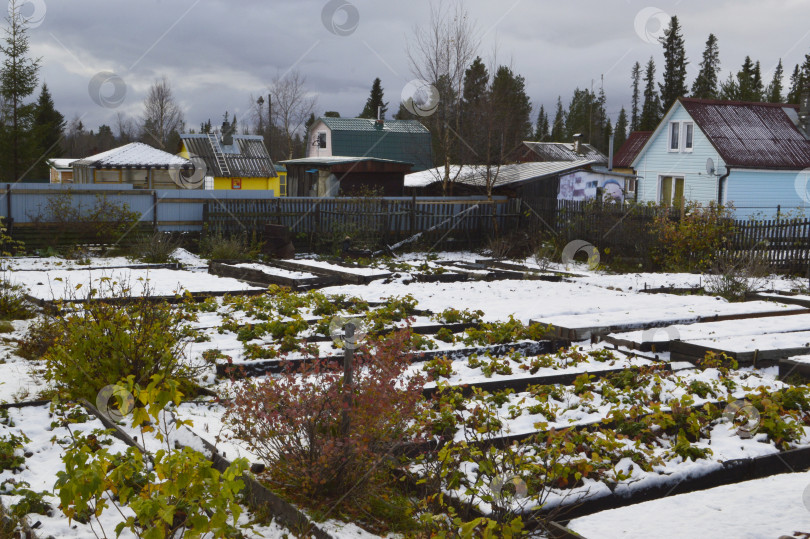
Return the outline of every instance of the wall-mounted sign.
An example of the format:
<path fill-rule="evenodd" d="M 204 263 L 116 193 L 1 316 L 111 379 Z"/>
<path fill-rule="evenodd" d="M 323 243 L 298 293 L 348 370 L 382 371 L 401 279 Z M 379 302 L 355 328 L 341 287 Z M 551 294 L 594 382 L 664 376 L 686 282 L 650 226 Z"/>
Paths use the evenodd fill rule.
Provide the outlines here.
<path fill-rule="evenodd" d="M 241 188 L 242 185 L 241 178 L 232 178 L 232 189 L 236 190 Z"/>

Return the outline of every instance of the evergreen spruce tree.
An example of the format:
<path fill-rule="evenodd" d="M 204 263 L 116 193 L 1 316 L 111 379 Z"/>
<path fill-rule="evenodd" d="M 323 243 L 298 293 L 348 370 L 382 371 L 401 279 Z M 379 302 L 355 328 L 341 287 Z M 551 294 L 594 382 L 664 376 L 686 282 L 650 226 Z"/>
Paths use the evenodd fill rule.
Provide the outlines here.
<path fill-rule="evenodd" d="M 554 120 L 551 128 L 550 137 L 552 142 L 566 142 L 567 139 L 565 131 L 566 121 L 566 116 L 560 95 L 558 98 Z"/>
<path fill-rule="evenodd" d="M 783 82 L 784 72 L 781 58 L 774 71 L 774 74 L 772 80 L 767 89 L 767 101 L 771 103 L 784 103 L 783 88 Z"/>
<path fill-rule="evenodd" d="M 737 100 L 744 101 L 757 101 L 756 79 L 755 66 L 749 55 L 745 59 L 740 71 L 737 74 L 737 81 L 738 93 Z"/>
<path fill-rule="evenodd" d="M 686 58 L 684 41 L 677 15 L 673 16 L 668 27 L 660 41 L 664 48 L 664 61 L 663 81 L 659 86 L 660 90 L 661 112 L 662 117 L 675 102 L 678 98 L 686 95 L 688 91 L 686 83 L 686 67 L 688 63 Z"/>
<path fill-rule="evenodd" d="M 36 104 L 26 103 L 26 99 L 33 93 L 37 86 L 40 59 L 33 59 L 28 57 L 29 48 L 28 29 L 21 11 L 23 5 L 15 0 L 10 1 L 7 22 L 6 35 L 0 47 L 0 51 L 5 57 L 0 68 L 0 93 L 3 99 L 2 112 L 5 119 L 5 124 L 0 135 L 0 171 L 6 181 L 19 181 L 36 160 L 35 148 L 32 142 L 32 129 Z"/>
<path fill-rule="evenodd" d="M 714 34 L 710 34 L 707 40 L 700 66 L 700 70 L 692 86 L 692 97 L 706 99 L 717 99 L 719 92 L 719 83 L 718 76 L 720 69 L 719 50 L 717 38 Z"/>
<path fill-rule="evenodd" d="M 655 63 L 651 56 L 646 67 L 644 79 L 645 84 L 644 95 L 644 99 L 639 124 L 639 130 L 646 131 L 651 131 L 655 129 L 660 121 L 661 102 L 655 86 Z"/>
<path fill-rule="evenodd" d="M 627 115 L 624 107 L 622 107 L 618 116 L 614 131 L 614 152 L 618 152 L 624 144 L 627 138 L 628 122 Z"/>
<path fill-rule="evenodd" d="M 378 107 L 381 107 L 380 112 L 380 118 L 384 119 L 388 108 L 388 103 L 384 101 L 384 95 L 380 78 L 376 78 L 373 82 L 369 97 L 363 110 L 358 117 L 360 118 L 377 119 L 378 115 Z"/>
<path fill-rule="evenodd" d="M 494 128 L 491 144 L 494 149 L 491 153 L 491 157 L 497 159 L 497 163 L 503 163 L 507 156 L 522 145 L 522 141 L 526 140 L 532 134 L 531 113 L 531 102 L 525 91 L 525 80 L 523 76 L 516 74 L 507 66 L 500 66 L 493 77 L 489 92 L 493 114 Z"/>
<path fill-rule="evenodd" d="M 760 102 L 765 101 L 765 89 L 761 71 L 761 66 L 759 60 L 755 64 L 752 75 L 752 80 L 751 101 Z"/>
<path fill-rule="evenodd" d="M 546 113 L 543 105 L 541 105 L 538 116 L 535 129 L 534 138 L 537 141 L 546 141 L 550 138 L 549 123 L 548 115 Z"/>
<path fill-rule="evenodd" d="M 463 82 L 461 106 L 463 111 L 460 120 L 462 137 L 466 143 L 459 147 L 462 157 L 463 163 L 480 163 L 486 153 L 486 145 L 491 128 L 489 110 L 489 71 L 480 57 L 476 57 L 465 72 Z"/>
<path fill-rule="evenodd" d="M 63 156 L 63 151 L 60 144 L 66 124 L 64 116 L 56 110 L 52 97 L 48 89 L 47 84 L 43 84 L 34 112 L 33 129 L 32 134 L 37 154 L 40 158 L 30 176 L 35 179 L 47 178 L 49 174 L 49 168 L 46 162 L 47 159 Z"/>
<path fill-rule="evenodd" d="M 720 84 L 720 99 L 725 100 L 740 100 L 740 89 L 738 81 L 730 72 L 728 78 Z"/>
<path fill-rule="evenodd" d="M 635 62 L 631 72 L 632 88 L 632 103 L 631 110 L 630 131 L 636 131 L 639 129 L 640 121 L 640 95 L 641 67 L 639 62 Z"/>
<path fill-rule="evenodd" d="M 790 90 L 786 98 L 786 103 L 798 104 L 801 96 L 803 84 L 803 75 L 800 67 L 797 63 L 791 76 L 791 83 Z"/>

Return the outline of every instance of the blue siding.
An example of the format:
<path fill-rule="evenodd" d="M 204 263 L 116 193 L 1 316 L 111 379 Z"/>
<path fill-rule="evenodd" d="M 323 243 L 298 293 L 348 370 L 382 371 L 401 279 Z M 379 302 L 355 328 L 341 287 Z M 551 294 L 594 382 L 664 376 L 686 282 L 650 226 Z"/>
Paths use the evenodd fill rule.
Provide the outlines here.
<path fill-rule="evenodd" d="M 687 200 L 697 201 L 704 204 L 717 200 L 718 188 L 717 176 L 711 176 L 706 173 L 706 161 L 710 156 L 714 161 L 716 170 L 723 174 L 725 165 L 717 152 L 695 123 L 694 127 L 693 150 L 689 152 L 676 153 L 668 151 L 669 121 L 692 121 L 691 115 L 678 103 L 670 115 L 662 121 L 661 129 L 654 134 L 648 143 L 647 150 L 638 157 L 634 167 L 639 175 L 638 198 L 640 202 L 659 201 L 660 177 L 665 176 L 684 177 L 684 195 Z"/>
<path fill-rule="evenodd" d="M 737 218 L 758 217 L 764 219 L 775 219 L 777 212 L 777 206 L 781 206 L 781 216 L 789 216 L 810 215 L 810 171 L 801 172 L 795 171 L 736 170 L 732 168 L 727 185 L 727 201 L 733 204 Z"/>

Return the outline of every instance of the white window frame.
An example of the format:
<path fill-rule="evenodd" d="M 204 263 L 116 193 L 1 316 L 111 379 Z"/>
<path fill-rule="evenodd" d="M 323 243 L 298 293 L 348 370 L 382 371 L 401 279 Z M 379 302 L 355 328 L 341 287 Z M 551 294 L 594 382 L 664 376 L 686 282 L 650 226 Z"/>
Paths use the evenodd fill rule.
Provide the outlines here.
<path fill-rule="evenodd" d="M 682 123 L 681 129 L 683 138 L 681 146 L 684 152 L 691 153 L 694 148 L 694 122 L 686 121 Z M 691 140 L 689 145 L 687 145 L 687 132 L 691 130 Z"/>
<path fill-rule="evenodd" d="M 680 122 L 673 121 L 669 123 L 668 128 L 668 152 L 675 153 L 679 153 L 681 148 L 681 135 Z M 677 128 L 678 132 L 677 135 L 673 133 L 674 128 Z M 673 143 L 675 145 L 673 148 Z"/>
<path fill-rule="evenodd" d="M 669 174 L 667 175 L 659 175 L 658 180 L 658 188 L 657 199 L 659 204 L 663 204 L 665 203 L 671 206 L 674 206 L 674 197 L 675 197 L 677 181 L 680 180 L 683 182 L 683 201 L 685 204 L 686 198 L 686 190 L 687 186 L 686 181 L 686 175 L 677 175 Z M 670 194 L 670 200 L 666 202 L 662 200 L 663 192 L 663 183 L 665 178 L 672 178 L 672 190 Z"/>

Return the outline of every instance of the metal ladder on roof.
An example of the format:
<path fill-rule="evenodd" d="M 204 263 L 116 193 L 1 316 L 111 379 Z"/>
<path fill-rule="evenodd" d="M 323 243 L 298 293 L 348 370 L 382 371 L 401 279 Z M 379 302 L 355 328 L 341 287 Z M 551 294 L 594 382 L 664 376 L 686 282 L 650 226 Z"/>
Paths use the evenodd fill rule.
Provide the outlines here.
<path fill-rule="evenodd" d="M 214 155 L 221 171 L 226 177 L 231 175 L 224 153 L 223 153 L 216 134 L 212 133 L 208 133 L 208 137 L 212 147 Z"/>

